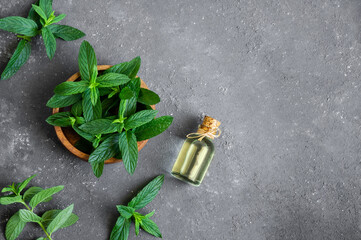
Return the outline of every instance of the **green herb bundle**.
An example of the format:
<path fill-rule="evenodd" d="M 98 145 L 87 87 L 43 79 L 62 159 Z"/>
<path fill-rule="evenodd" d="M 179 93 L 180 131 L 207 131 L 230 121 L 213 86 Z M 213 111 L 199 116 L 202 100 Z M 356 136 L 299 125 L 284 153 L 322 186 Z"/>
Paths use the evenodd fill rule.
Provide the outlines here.
<path fill-rule="evenodd" d="M 135 211 L 144 207 L 152 201 L 157 195 L 163 183 L 164 179 L 164 175 L 160 175 L 154 179 L 149 183 L 129 202 L 127 206 L 121 205 L 116 205 L 117 209 L 120 214 L 113 229 L 111 233 L 110 240 L 127 240 L 129 235 L 131 219 L 135 222 L 135 232 L 138 236 L 140 227 L 145 231 L 151 234 L 156 237 L 162 238 L 161 234 L 158 227 L 150 218 L 154 214 L 155 210 L 145 216 Z"/>
<path fill-rule="evenodd" d="M 48 101 L 47 106 L 53 108 L 61 108 L 71 106 L 71 110 L 54 114 L 45 120 L 51 125 L 63 127 L 71 127 L 82 137 L 75 146 L 80 150 L 90 154 L 89 161 L 96 177 L 100 177 L 103 171 L 104 163 L 107 159 L 114 157 L 122 160 L 128 173 L 133 174 L 136 168 L 138 160 L 138 147 L 137 142 L 154 137 L 166 130 L 173 121 L 173 117 L 169 116 L 156 117 L 158 111 L 152 109 L 151 105 L 158 103 L 160 99 L 156 93 L 147 89 L 141 88 L 141 80 L 137 75 L 141 63 L 140 56 L 130 61 L 118 64 L 102 72 L 98 73 L 96 56 L 92 46 L 85 40 L 80 47 L 78 59 L 81 80 L 73 82 L 64 82 L 55 87 L 54 96 Z"/>
<path fill-rule="evenodd" d="M 8 31 L 17 34 L 17 37 L 21 39 L 14 53 L 8 63 L 5 69 L 1 75 L 2 80 L 7 79 L 14 75 L 27 61 L 31 52 L 31 44 L 30 42 L 32 38 L 38 35 L 42 35 L 46 50 L 47 56 L 52 59 L 56 50 L 56 37 L 68 41 L 72 41 L 81 38 L 86 35 L 81 31 L 75 28 L 65 25 L 54 24 L 62 20 L 67 15 L 61 14 L 56 17 L 52 8 L 52 0 L 39 0 L 37 3 L 32 5 L 27 18 L 16 16 L 12 16 L 0 19 L 0 29 Z"/>
<path fill-rule="evenodd" d="M 27 209 L 21 209 L 12 216 L 8 221 L 6 225 L 5 236 L 7 240 L 15 240 L 21 234 L 27 222 L 33 222 L 38 224 L 47 236 L 38 238 L 37 240 L 52 240 L 52 234 L 58 230 L 72 225 L 76 223 L 79 217 L 72 213 L 74 205 L 73 204 L 62 210 L 55 209 L 47 211 L 40 216 L 33 212 L 38 204 L 51 201 L 54 194 L 63 190 L 64 186 L 58 186 L 46 189 L 34 186 L 25 191 L 23 195 L 21 193 L 35 176 L 35 174 L 21 183 L 9 185 L 9 186 L 2 189 L 1 193 L 8 193 L 7 195 L 0 197 L 0 205 L 7 205 L 15 203 L 19 203 L 24 205 Z"/>

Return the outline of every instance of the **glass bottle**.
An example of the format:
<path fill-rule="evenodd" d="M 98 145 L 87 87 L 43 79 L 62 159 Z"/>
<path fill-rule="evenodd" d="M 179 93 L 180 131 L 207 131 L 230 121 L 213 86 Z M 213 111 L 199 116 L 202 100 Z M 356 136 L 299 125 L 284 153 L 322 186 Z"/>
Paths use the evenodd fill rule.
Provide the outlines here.
<path fill-rule="evenodd" d="M 214 146 L 212 141 L 214 138 L 219 136 L 219 130 L 218 128 L 221 123 L 215 119 L 205 115 L 203 122 L 199 127 L 197 132 L 195 133 L 188 134 L 186 139 L 182 147 L 175 163 L 172 169 L 171 174 L 175 177 L 192 185 L 197 186 L 201 184 L 211 162 L 214 155 Z"/>

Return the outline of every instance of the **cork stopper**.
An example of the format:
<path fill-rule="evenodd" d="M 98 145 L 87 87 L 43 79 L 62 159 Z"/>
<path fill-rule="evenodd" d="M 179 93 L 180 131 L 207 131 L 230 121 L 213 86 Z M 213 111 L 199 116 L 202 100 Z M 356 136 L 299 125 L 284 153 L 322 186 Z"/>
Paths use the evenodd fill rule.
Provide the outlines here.
<path fill-rule="evenodd" d="M 205 116 L 203 120 L 203 123 L 199 126 L 198 133 L 206 133 L 208 137 L 210 137 L 212 140 L 217 134 L 218 128 L 220 125 L 222 123 L 213 118 L 208 116 Z"/>

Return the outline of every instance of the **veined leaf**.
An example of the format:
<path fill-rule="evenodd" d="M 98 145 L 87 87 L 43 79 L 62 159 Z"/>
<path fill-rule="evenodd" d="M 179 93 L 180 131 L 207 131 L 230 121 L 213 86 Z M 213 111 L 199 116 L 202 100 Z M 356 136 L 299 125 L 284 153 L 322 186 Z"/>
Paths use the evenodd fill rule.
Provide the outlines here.
<path fill-rule="evenodd" d="M 88 141 L 91 142 L 93 141 L 95 137 L 94 136 L 94 135 L 87 133 L 83 131 L 76 126 L 73 126 L 73 129 L 82 137 Z"/>
<path fill-rule="evenodd" d="M 70 217 L 72 213 L 74 207 L 74 203 L 58 213 L 55 218 L 51 221 L 46 230 L 47 230 L 47 232 L 51 234 L 52 233 L 56 231 L 63 226 Z"/>
<path fill-rule="evenodd" d="M 46 212 L 42 215 L 42 224 L 43 224 L 46 229 L 50 223 L 51 222 L 55 219 L 62 210 L 57 210 L 57 209 L 55 210 L 50 210 Z M 62 224 L 60 228 L 65 228 L 70 226 L 74 224 L 79 220 L 78 216 L 73 213 L 72 213 L 66 221 Z"/>
<path fill-rule="evenodd" d="M 125 117 L 129 117 L 130 116 L 136 112 L 138 95 L 140 90 L 141 81 L 140 78 L 135 78 L 128 83 L 128 87 L 135 93 L 135 96 L 134 96 L 128 100 L 126 108 L 124 114 Z"/>
<path fill-rule="evenodd" d="M 4 187 L 1 191 L 1 193 L 9 192 L 13 192 L 13 189 L 10 187 Z"/>
<path fill-rule="evenodd" d="M 114 125 L 113 120 L 107 119 L 97 119 L 86 123 L 79 127 L 82 130 L 86 132 L 94 135 L 101 134 L 113 133 L 117 131 L 117 124 L 115 124 Z"/>
<path fill-rule="evenodd" d="M 157 110 L 142 110 L 132 115 L 128 118 L 125 120 L 124 125 L 125 129 L 127 130 L 131 129 L 136 128 L 145 124 L 149 122 L 154 119 L 158 112 Z"/>
<path fill-rule="evenodd" d="M 69 106 L 75 104 L 75 103 L 80 101 L 82 97 L 81 98 L 81 94 L 67 95 L 64 96 L 62 95 L 55 94 L 54 96 L 50 98 L 46 105 L 47 106 L 51 108 L 60 108 Z"/>
<path fill-rule="evenodd" d="M 99 83 L 99 87 L 101 88 L 108 87 L 113 87 L 128 83 L 130 80 L 131 79 L 127 76 L 123 74 L 113 73 L 108 73 L 103 75 L 102 75 L 97 78 L 96 82 Z"/>
<path fill-rule="evenodd" d="M 82 108 L 82 101 L 79 101 L 77 102 L 72 105 L 71 112 L 74 116 L 79 117 L 81 116 L 83 111 Z M 73 96 L 72 94 L 71 96 Z"/>
<path fill-rule="evenodd" d="M 19 212 L 17 212 L 10 218 L 6 225 L 5 235 L 7 240 L 15 240 L 21 233 L 26 224 L 25 222 L 21 221 L 20 217 L 19 216 Z"/>
<path fill-rule="evenodd" d="M 85 80 L 90 81 L 95 75 L 96 77 L 98 73 L 95 67 L 97 66 L 97 61 L 95 53 L 93 47 L 87 41 L 83 41 L 80 47 L 78 59 L 78 61 L 80 73 L 82 80 Z"/>
<path fill-rule="evenodd" d="M 35 187 L 31 187 L 26 191 L 25 192 L 23 196 L 23 200 L 26 202 L 30 202 L 33 196 L 35 196 L 35 195 L 43 190 L 41 187 L 37 187 L 33 186 Z M 50 197 L 44 200 L 42 201 L 44 202 L 48 202 L 52 200 L 52 197 Z"/>
<path fill-rule="evenodd" d="M 129 206 L 136 209 L 136 210 L 142 208 L 152 201 L 155 198 L 159 191 L 163 183 L 164 179 L 164 175 L 159 175 L 161 176 L 158 176 L 146 185 L 128 204 L 128 206 Z"/>
<path fill-rule="evenodd" d="M 56 23 L 60 21 L 66 17 L 66 14 L 61 14 L 57 16 L 51 21 L 51 25 L 52 24 Z"/>
<path fill-rule="evenodd" d="M 129 131 L 127 131 L 121 133 L 119 139 L 119 148 L 122 155 L 124 166 L 128 173 L 132 175 L 134 172 L 136 168 L 138 159 L 138 148 L 137 141 L 136 137 L 133 132 Z"/>
<path fill-rule="evenodd" d="M 46 21 L 47 19 L 47 17 L 45 13 L 42 9 L 42 8 L 34 4 L 32 4 L 32 7 L 35 11 L 42 19 Z"/>
<path fill-rule="evenodd" d="M 154 105 L 160 102 L 160 98 L 157 94 L 150 90 L 143 88 L 141 88 L 139 94 L 138 98 L 138 102 L 139 102 L 146 105 Z"/>
<path fill-rule="evenodd" d="M 108 159 L 115 156 L 119 151 L 117 145 L 118 147 L 118 144 L 119 134 L 113 134 L 104 140 L 91 154 L 88 161 L 92 164 L 92 162 L 97 163 L 103 162 Z"/>
<path fill-rule="evenodd" d="M 31 200 L 29 204 L 32 208 L 34 208 L 41 202 L 45 202 L 43 201 L 47 199 L 56 193 L 62 190 L 63 190 L 64 186 L 60 185 L 61 186 L 58 186 L 50 188 L 43 190 L 40 192 L 34 195 Z"/>
<path fill-rule="evenodd" d="M 39 5 L 46 15 L 47 18 L 49 18 L 53 10 L 52 9 L 52 0 L 40 0 L 39 3 Z"/>
<path fill-rule="evenodd" d="M 30 42 L 29 42 L 24 39 L 22 39 L 19 43 L 14 53 L 10 59 L 8 63 L 1 76 L 1 79 L 4 80 L 9 78 L 12 76 L 25 64 L 29 57 L 31 52 L 31 46 Z M 0 21 L 0 29 L 1 27 L 1 19 Z"/>
<path fill-rule="evenodd" d="M 162 238 L 162 236 L 157 225 L 150 219 L 148 218 L 144 218 L 140 223 L 141 228 L 152 235 L 159 238 Z"/>
<path fill-rule="evenodd" d="M 31 8 L 28 14 L 28 19 L 30 19 L 37 23 L 38 29 L 42 27 L 41 23 L 40 22 L 40 17 L 35 11 L 33 8 Z M 38 6 L 39 5 L 39 1 L 38 1 L 34 4 Z"/>
<path fill-rule="evenodd" d="M 37 35 L 38 33 L 38 28 L 37 23 L 30 19 L 17 16 L 11 16 L 4 18 L 0 19 L 0 29 L 7 31 L 32 37 Z"/>
<path fill-rule="evenodd" d="M 117 209 L 121 216 L 122 216 L 127 219 L 131 218 L 133 215 L 135 211 L 135 209 L 131 207 L 120 205 L 116 205 Z"/>
<path fill-rule="evenodd" d="M 49 57 L 50 61 L 54 56 L 56 49 L 56 41 L 54 36 L 50 30 L 49 28 L 45 27 L 46 28 L 42 28 L 41 33 L 42 31 L 42 35 L 46 50 L 47 56 Z"/>
<path fill-rule="evenodd" d="M 135 233 L 137 237 L 139 234 L 139 223 L 138 219 L 135 219 Z"/>
<path fill-rule="evenodd" d="M 104 72 L 104 74 L 113 72 L 114 73 L 124 74 L 128 76 L 130 79 L 135 78 L 137 74 L 140 67 L 141 61 L 140 57 L 137 57 L 131 60 L 131 61 L 118 64 L 108 69 Z"/>
<path fill-rule="evenodd" d="M 74 82 L 66 81 L 56 86 L 54 90 L 55 94 L 62 95 L 71 95 L 75 94 L 82 93 L 87 90 L 89 86 L 89 82 L 87 81 L 82 81 Z"/>
<path fill-rule="evenodd" d="M 34 175 L 33 175 L 25 180 L 19 185 L 18 192 L 21 193 L 21 192 L 28 184 L 36 175 L 35 173 Z"/>
<path fill-rule="evenodd" d="M 111 233 L 110 238 L 109 240 L 127 240 L 129 235 L 130 223 L 130 219 L 125 219 L 125 218 L 121 216 L 119 217 L 118 217 L 117 221 Z"/>
<path fill-rule="evenodd" d="M 144 140 L 149 139 L 158 135 L 165 131 L 171 124 L 173 120 L 173 117 L 169 116 L 164 116 L 157 118 L 150 121 L 150 122 L 143 125 L 135 129 L 135 134 L 137 138 L 137 141 L 141 141 Z"/>
<path fill-rule="evenodd" d="M 15 203 L 18 203 L 22 201 L 22 200 L 21 196 L 15 196 L 15 194 L 12 196 L 8 196 L 0 197 L 0 205 L 7 205 Z"/>
<path fill-rule="evenodd" d="M 100 101 L 99 96 L 99 89 L 97 88 L 90 88 L 90 96 L 92 105 L 95 106 L 97 102 L 99 102 Z"/>
<path fill-rule="evenodd" d="M 72 120 L 71 114 L 68 112 L 58 112 L 60 113 L 56 113 L 48 117 L 46 120 L 47 123 L 54 126 L 67 127 L 72 126 L 73 123 Z M 73 119 L 75 120 L 74 117 Z"/>
<path fill-rule="evenodd" d="M 102 106 L 100 100 L 99 100 L 94 107 L 93 104 L 92 105 L 90 94 L 90 89 L 87 89 L 83 94 L 82 104 L 84 117 L 87 123 L 88 122 L 96 119 L 100 119 L 102 116 Z"/>
<path fill-rule="evenodd" d="M 41 222 L 42 218 L 37 215 L 34 213 L 30 211 L 25 209 L 21 209 L 19 212 L 19 216 L 21 220 L 21 221 L 26 222 Z"/>
<path fill-rule="evenodd" d="M 133 97 L 134 97 L 135 93 L 128 87 L 124 87 L 119 94 L 120 99 L 129 99 Z"/>
<path fill-rule="evenodd" d="M 79 39 L 85 36 L 85 33 L 77 29 L 70 26 L 64 25 L 58 25 L 54 24 L 47 27 L 51 30 L 55 37 L 60 38 L 66 41 L 71 41 Z"/>
<path fill-rule="evenodd" d="M 102 175 L 104 167 L 104 162 L 92 162 L 90 163 L 93 171 L 94 175 L 98 178 Z"/>
<path fill-rule="evenodd" d="M 124 74 L 126 71 L 128 64 L 128 62 L 125 62 L 115 65 L 108 69 L 103 72 L 103 74 L 112 73 Z"/>

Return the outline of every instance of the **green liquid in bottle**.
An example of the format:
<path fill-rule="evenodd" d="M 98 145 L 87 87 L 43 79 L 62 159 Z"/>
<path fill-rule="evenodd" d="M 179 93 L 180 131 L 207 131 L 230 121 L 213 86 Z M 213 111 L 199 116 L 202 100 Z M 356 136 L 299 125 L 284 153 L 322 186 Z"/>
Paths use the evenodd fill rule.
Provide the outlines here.
<path fill-rule="evenodd" d="M 212 142 L 208 137 L 204 137 L 201 141 L 196 138 L 187 138 L 184 143 L 179 154 L 177 159 L 172 169 L 171 174 L 175 177 L 179 179 L 189 183 L 195 186 L 199 186 L 204 178 L 205 175 L 212 160 L 214 153 L 214 146 Z"/>

